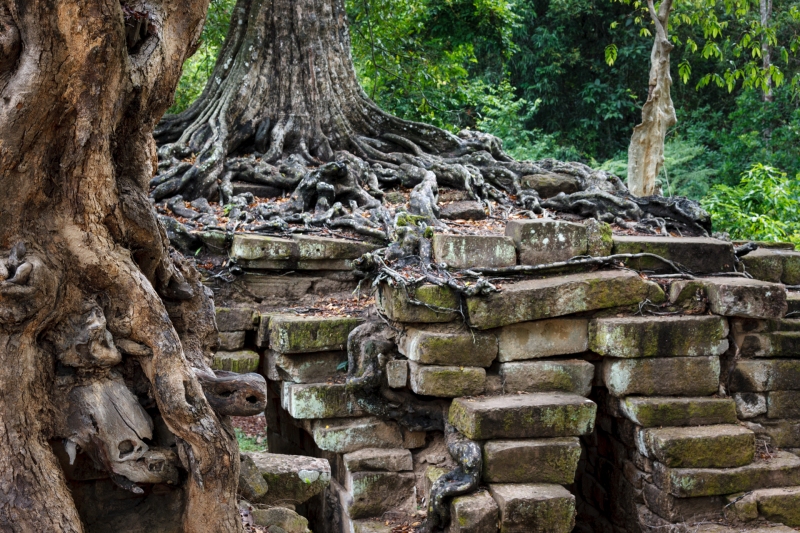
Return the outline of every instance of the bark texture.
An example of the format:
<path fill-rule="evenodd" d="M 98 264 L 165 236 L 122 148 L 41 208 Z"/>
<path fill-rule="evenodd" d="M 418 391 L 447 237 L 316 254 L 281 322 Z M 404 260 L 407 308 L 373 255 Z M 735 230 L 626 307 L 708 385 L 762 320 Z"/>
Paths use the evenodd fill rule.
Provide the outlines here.
<path fill-rule="evenodd" d="M 0 0 L 0 181 L 4 193 L 0 199 L 0 509 L 0 532 L 57 532 L 109 531 L 142 531 L 229 532 L 242 530 L 235 499 L 239 460 L 236 440 L 226 418 L 213 410 L 215 391 L 204 393 L 198 374 L 208 381 L 218 380 L 207 363 L 217 341 L 213 304 L 197 273 L 172 251 L 146 194 L 157 162 L 152 130 L 170 103 L 184 60 L 191 54 L 201 31 L 208 0 L 91 0 L 53 2 L 48 0 Z M 102 491 L 130 491 L 129 509 L 158 494 L 170 494 L 171 502 L 163 509 L 179 515 L 153 524 L 122 517 L 110 503 L 102 514 L 81 496 L 104 483 L 114 483 Z M 253 403 L 264 402 L 262 390 L 245 395 Z"/>
<path fill-rule="evenodd" d="M 670 71 L 670 54 L 674 46 L 670 43 L 667 31 L 670 12 L 673 4 L 673 0 L 663 0 L 657 12 L 654 6 L 654 0 L 648 0 L 648 8 L 656 30 L 655 38 L 651 54 L 648 97 L 642 109 L 642 123 L 635 126 L 628 152 L 628 187 L 632 195 L 639 197 L 651 196 L 656 193 L 656 179 L 664 162 L 664 144 L 667 130 L 678 122 L 670 94 L 672 82 Z"/>

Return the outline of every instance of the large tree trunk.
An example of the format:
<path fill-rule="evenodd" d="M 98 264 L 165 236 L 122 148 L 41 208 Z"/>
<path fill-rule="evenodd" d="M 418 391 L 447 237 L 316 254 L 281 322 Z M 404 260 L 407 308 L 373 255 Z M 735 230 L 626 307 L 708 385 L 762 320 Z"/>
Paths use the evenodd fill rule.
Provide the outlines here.
<path fill-rule="evenodd" d="M 654 0 L 648 0 L 648 8 L 656 29 L 656 33 L 651 54 L 651 63 L 649 81 L 648 98 L 642 109 L 642 123 L 635 127 L 629 147 L 628 156 L 628 188 L 634 196 L 650 196 L 655 194 L 656 179 L 663 165 L 665 137 L 668 129 L 678 123 L 670 93 L 672 81 L 670 73 L 670 53 L 674 46 L 669 41 L 667 30 L 669 17 L 672 6 L 672 0 L 662 0 L 657 13 L 654 7 Z"/>
<path fill-rule="evenodd" d="M 179 485 L 180 532 L 241 531 L 235 495 L 238 472 L 238 449 L 223 408 L 218 414 L 210 406 L 200 382 L 219 382 L 206 363 L 217 341 L 212 304 L 195 271 L 170 252 L 168 242 L 147 198 L 147 185 L 155 170 L 156 150 L 151 131 L 171 101 L 182 64 L 197 42 L 209 0 L 63 0 L 0 0 L 0 265 L 0 532 L 84 532 L 69 483 L 55 452 L 76 464 L 85 461 L 120 488 L 139 495 L 155 484 Z M 257 409 L 264 390 L 248 390 Z M 127 523 L 115 530 L 135 529 L 139 524 Z"/>

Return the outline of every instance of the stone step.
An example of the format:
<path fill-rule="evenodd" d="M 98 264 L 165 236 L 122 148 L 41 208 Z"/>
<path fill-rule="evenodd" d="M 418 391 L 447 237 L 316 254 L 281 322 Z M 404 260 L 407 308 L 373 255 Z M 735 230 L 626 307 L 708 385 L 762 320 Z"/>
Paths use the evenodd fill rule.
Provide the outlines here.
<path fill-rule="evenodd" d="M 596 404 L 583 397 L 565 393 L 534 393 L 503 396 L 473 398 L 457 398 L 452 402 L 449 413 L 449 422 L 470 439 L 477 440 L 519 438 L 558 437 L 578 436 L 588 434 L 593 430 L 596 411 Z"/>
<path fill-rule="evenodd" d="M 760 392 L 780 390 L 800 390 L 800 359 L 762 359 L 758 360 L 740 360 L 736 361 L 730 377 L 730 391 L 735 392 Z"/>
<path fill-rule="evenodd" d="M 719 356 L 707 357 L 682 357 L 631 359 L 606 358 L 603 362 L 603 377 L 605 385 L 613 396 L 620 397 L 631 395 L 660 396 L 705 396 L 718 392 L 720 369 Z"/>
<path fill-rule="evenodd" d="M 262 452 L 253 452 L 247 454 L 261 473 L 269 488 L 267 492 L 258 503 L 283 503 L 302 504 L 315 495 L 320 493 L 331 482 L 331 471 L 329 462 L 325 459 L 302 456 L 285 455 Z"/>
<path fill-rule="evenodd" d="M 742 257 L 748 273 L 756 279 L 789 285 L 800 285 L 800 252 L 788 250 L 760 248 Z"/>
<path fill-rule="evenodd" d="M 747 318 L 775 319 L 785 317 L 787 308 L 786 297 L 786 291 L 783 285 L 771 283 L 740 277 L 719 277 L 717 278 L 704 278 L 692 280 L 681 280 L 673 282 L 670 288 L 670 301 L 674 303 L 680 303 L 695 296 L 698 290 L 702 290 L 706 294 L 711 312 L 717 315 L 742 317 Z"/>
<path fill-rule="evenodd" d="M 777 331 L 757 334 L 746 334 L 739 340 L 740 352 L 743 357 L 800 357 L 800 331 Z"/>
<path fill-rule="evenodd" d="M 485 296 L 477 296 L 466 298 L 470 324 L 479 329 L 487 329 L 511 324 L 561 316 L 582 312 L 635 304 L 648 299 L 656 304 L 664 300 L 663 292 L 657 284 L 645 281 L 634 272 L 613 270 L 521 281 L 504 285 L 502 291 Z"/>
<path fill-rule="evenodd" d="M 588 319 L 556 318 L 508 325 L 497 330 L 498 358 L 499 362 L 534 359 L 560 355 L 568 355 L 586 352 L 588 348 Z"/>
<path fill-rule="evenodd" d="M 738 420 L 734 401 L 729 398 L 712 398 L 706 397 L 692 398 L 670 397 L 638 397 L 634 396 L 625 398 L 620 401 L 620 412 L 627 418 L 639 426 L 648 427 L 675 426 L 697 426 L 719 424 L 735 424 Z"/>
<path fill-rule="evenodd" d="M 461 305 L 459 296 L 451 289 L 431 284 L 425 284 L 415 288 L 397 288 L 383 282 L 378 288 L 376 303 L 381 312 L 391 320 L 406 323 L 442 323 L 454 321 L 458 318 Z"/>
<path fill-rule="evenodd" d="M 363 416 L 364 412 L 358 405 L 355 399 L 346 389 L 346 384 L 334 384 L 322 383 L 302 384 L 283 382 L 281 395 L 282 407 L 295 419 L 323 419 L 356 417 Z"/>
<path fill-rule="evenodd" d="M 278 352 L 288 354 L 346 350 L 348 336 L 353 329 L 363 322 L 361 318 L 341 316 L 330 317 L 293 315 L 276 315 L 269 318 L 269 334 L 270 348 Z"/>
<path fill-rule="evenodd" d="M 632 254 L 645 253 L 654 254 L 682 265 L 694 273 L 700 274 L 705 273 L 732 272 L 736 263 L 732 243 L 711 238 L 697 237 L 685 237 L 679 238 L 669 237 L 627 236 L 614 235 L 613 240 L 613 254 Z M 654 258 L 626 259 L 626 265 L 633 268 L 661 273 L 674 273 L 673 269 L 668 265 Z"/>
<path fill-rule="evenodd" d="M 709 468 L 671 468 L 657 462 L 654 466 L 653 477 L 654 482 L 659 488 L 680 498 L 723 495 L 760 489 L 800 485 L 800 457 L 788 452 L 776 451 L 771 459 L 756 461 L 748 465 L 734 468 L 715 469 Z"/>
<path fill-rule="evenodd" d="M 454 497 L 450 503 L 450 513 L 451 519 L 444 533 L 497 533 L 499 518 L 499 510 L 497 504 L 488 491 L 483 490 L 469 495 Z"/>
<path fill-rule="evenodd" d="M 708 425 L 710 426 L 647 428 L 637 430 L 637 443 L 640 454 L 660 462 L 668 467 L 683 468 L 727 468 L 744 466 L 752 462 L 755 451 L 755 436 L 753 432 L 739 425 Z"/>
<path fill-rule="evenodd" d="M 448 324 L 409 328 L 403 332 L 398 341 L 398 350 L 410 360 L 423 364 L 480 367 L 489 367 L 497 355 L 498 347 L 496 336 L 492 333 L 472 331 L 460 324 Z"/>
<path fill-rule="evenodd" d="M 255 372 L 259 369 L 260 358 L 259 354 L 253 351 L 245 350 L 233 352 L 217 352 L 213 355 L 211 368 L 215 370 L 222 370 L 239 373 L 246 373 Z"/>
<path fill-rule="evenodd" d="M 352 270 L 352 261 L 375 249 L 375 245 L 356 241 L 304 235 L 294 235 L 289 239 L 250 234 L 235 234 L 229 254 L 232 259 L 245 268 L 276 270 Z"/>
<path fill-rule="evenodd" d="M 666 316 L 664 317 L 632 317 L 595 319 L 589 325 L 589 348 L 598 354 L 622 358 L 669 357 L 670 356 L 711 356 L 723 354 L 728 348 L 728 326 L 726 318 L 712 316 Z"/>
<path fill-rule="evenodd" d="M 483 481 L 498 483 L 548 483 L 568 485 L 573 483 L 581 451 L 580 441 L 577 437 L 565 438 L 522 440 L 494 440 L 486 442 L 483 447 Z"/>
<path fill-rule="evenodd" d="M 602 223 L 580 224 L 550 219 L 536 219 L 532 220 L 512 220 L 507 223 L 505 234 L 513 240 L 518 250 L 520 265 L 536 265 L 569 260 L 574 257 L 584 255 L 602 256 L 609 255 L 612 245 L 612 234 L 610 226 Z"/>
<path fill-rule="evenodd" d="M 588 397 L 591 390 L 595 369 L 594 365 L 587 361 L 579 360 L 559 360 L 555 361 L 543 360 L 502 363 L 498 366 L 503 385 L 503 389 L 506 393 L 527 392 L 541 392 L 556 391 L 572 393 Z"/>
<path fill-rule="evenodd" d="M 500 533 L 570 533 L 574 527 L 576 511 L 574 495 L 560 485 L 542 484 L 489 484 L 489 490 L 498 506 L 500 521 Z"/>
<path fill-rule="evenodd" d="M 296 354 L 284 354 L 271 350 L 265 350 L 262 370 L 266 377 L 274 381 L 290 381 L 296 383 L 323 383 L 333 378 L 345 376 L 346 372 L 342 365 L 347 362 L 348 358 L 346 351 L 333 351 Z"/>
<path fill-rule="evenodd" d="M 464 269 L 475 267 L 484 267 L 488 268 L 514 266 L 517 262 L 517 253 L 512 239 L 503 236 L 485 235 L 458 235 L 436 233 L 432 239 L 432 245 L 434 258 L 437 263 L 445 263 L 449 268 Z"/>
<path fill-rule="evenodd" d="M 479 367 L 422 365 L 410 360 L 408 365 L 411 389 L 417 394 L 437 397 L 454 398 L 465 396 L 474 396 L 484 393 L 486 385 L 486 372 L 484 368 Z"/>
<path fill-rule="evenodd" d="M 794 527 L 800 527 L 800 486 L 793 487 L 773 488 L 754 491 L 751 497 L 756 502 L 759 515 L 770 521 L 781 523 L 787 526 Z"/>

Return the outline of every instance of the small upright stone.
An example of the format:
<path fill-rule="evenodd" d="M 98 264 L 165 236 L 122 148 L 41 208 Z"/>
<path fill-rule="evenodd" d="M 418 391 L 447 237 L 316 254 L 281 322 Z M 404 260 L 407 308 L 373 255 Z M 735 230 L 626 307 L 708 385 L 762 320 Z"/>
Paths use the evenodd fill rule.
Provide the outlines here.
<path fill-rule="evenodd" d="M 408 381 L 408 360 L 400 359 L 387 362 L 386 369 L 387 383 L 390 388 L 402 388 L 406 386 Z"/>
<path fill-rule="evenodd" d="M 450 504 L 451 519 L 445 533 L 496 533 L 499 517 L 499 512 L 497 504 L 487 490 L 453 498 Z"/>
<path fill-rule="evenodd" d="M 461 269 L 476 267 L 505 267 L 515 265 L 517 260 L 515 247 L 512 240 L 506 237 L 486 235 L 468 235 L 434 234 L 432 242 L 434 256 L 437 263 L 446 263 L 450 268 Z"/>
<path fill-rule="evenodd" d="M 587 254 L 587 233 L 585 225 L 551 219 L 534 219 L 532 220 L 510 220 L 506 226 L 505 234 L 511 238 L 519 251 L 520 264 L 527 265 L 536 265 L 568 260 L 573 257 Z"/>
<path fill-rule="evenodd" d="M 570 492 L 560 485 L 539 484 L 490 484 L 489 489 L 499 508 L 500 522 L 500 533 L 570 533 L 575 525 L 575 498 Z"/>
<path fill-rule="evenodd" d="M 751 279 L 734 277 L 720 277 L 718 278 L 705 278 L 694 280 L 682 280 L 673 282 L 670 289 L 670 301 L 677 302 L 686 298 L 687 294 L 694 294 L 698 288 L 704 289 L 708 299 L 710 310 L 715 314 L 725 316 L 733 316 L 749 318 L 782 318 L 787 314 L 786 289 L 781 285 Z"/>

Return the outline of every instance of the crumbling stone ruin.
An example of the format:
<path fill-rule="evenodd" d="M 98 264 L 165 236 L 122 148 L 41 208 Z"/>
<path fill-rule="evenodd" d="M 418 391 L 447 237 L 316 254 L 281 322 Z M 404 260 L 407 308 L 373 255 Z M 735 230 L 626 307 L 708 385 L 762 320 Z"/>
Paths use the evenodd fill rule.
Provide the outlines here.
<path fill-rule="evenodd" d="M 239 275 L 213 278 L 221 346 L 213 364 L 217 370 L 261 373 L 269 382 L 266 414 L 269 453 L 243 453 L 240 492 L 254 523 L 295 531 L 377 533 L 436 530 L 452 533 L 490 533 L 789 532 L 800 525 L 800 293 L 800 253 L 785 249 L 735 245 L 717 239 L 612 235 L 608 225 L 541 219 L 507 221 L 505 235 L 436 233 L 432 238 L 433 260 L 451 270 L 494 271 L 495 292 L 470 296 L 446 286 L 381 279 L 373 300 L 352 297 L 353 290 L 369 293 L 352 266 L 375 245 L 312 235 L 283 236 L 203 234 L 202 239 L 224 248 Z M 519 277 L 513 268 L 567 262 L 562 268 Z M 571 257 L 620 257 L 614 261 L 569 266 Z"/>

